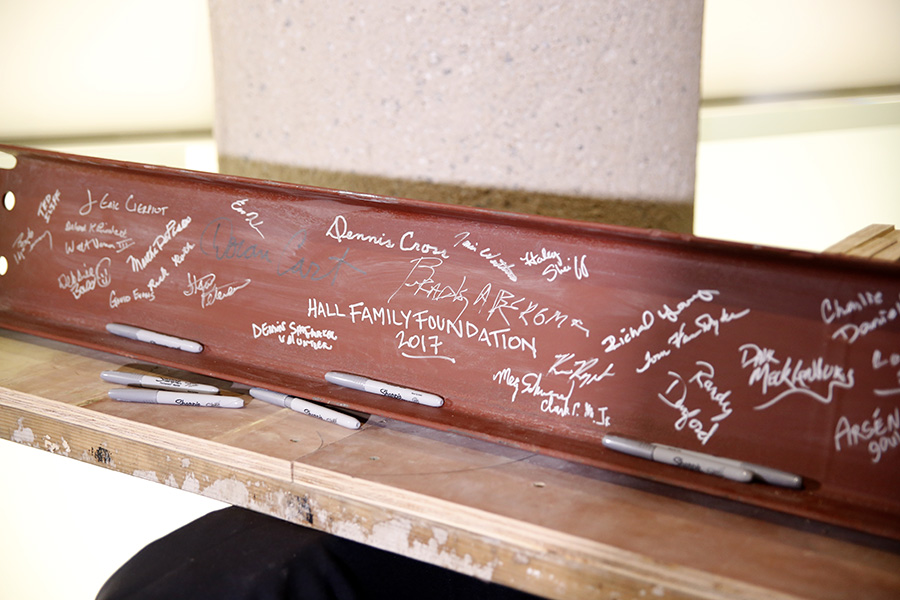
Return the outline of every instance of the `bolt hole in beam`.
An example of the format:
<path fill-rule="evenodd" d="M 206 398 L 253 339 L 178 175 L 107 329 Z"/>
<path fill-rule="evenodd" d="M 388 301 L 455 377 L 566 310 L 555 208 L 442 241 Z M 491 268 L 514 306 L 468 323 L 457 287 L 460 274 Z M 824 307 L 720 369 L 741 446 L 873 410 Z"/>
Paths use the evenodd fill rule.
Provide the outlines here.
<path fill-rule="evenodd" d="M 7 191 L 3 197 L 3 205 L 8 211 L 12 211 L 15 205 L 15 194 L 11 191 Z M 8 272 L 9 264 L 7 258 L 0 254 L 0 276 L 4 276 Z"/>
<path fill-rule="evenodd" d="M 16 160 L 15 156 L 11 154 L 6 152 L 0 151 L 0 169 L 5 169 L 10 170 L 16 167 Z"/>
<path fill-rule="evenodd" d="M 12 170 L 16 165 L 16 159 L 14 155 L 0 151 L 0 169 Z M 12 211 L 15 206 L 15 194 L 10 190 L 3 195 L 3 205 L 7 211 Z M 5 256 L 0 255 L 0 276 L 4 275 L 8 272 L 9 264 Z"/>
<path fill-rule="evenodd" d="M 0 169 L 14 169 L 16 165 L 16 157 L 7 152 L 0 152 Z M 8 210 L 12 210 L 16 205 L 16 195 L 9 189 L 3 196 L 3 206 Z M 5 256 L 0 256 L 0 277 L 4 276 L 9 269 L 9 262 Z"/>

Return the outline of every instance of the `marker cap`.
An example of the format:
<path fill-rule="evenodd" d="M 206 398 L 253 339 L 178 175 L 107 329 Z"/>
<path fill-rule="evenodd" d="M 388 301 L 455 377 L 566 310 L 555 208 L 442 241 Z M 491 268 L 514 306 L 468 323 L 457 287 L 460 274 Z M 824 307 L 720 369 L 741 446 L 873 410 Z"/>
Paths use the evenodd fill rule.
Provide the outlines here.
<path fill-rule="evenodd" d="M 141 376 L 137 374 L 115 371 L 103 371 L 101 373 L 101 377 L 105 382 L 121 385 L 132 385 L 139 384 Z"/>
<path fill-rule="evenodd" d="M 611 435 L 605 435 L 601 442 L 604 447 L 616 451 L 648 460 L 652 460 L 654 448 L 652 444 Z"/>
<path fill-rule="evenodd" d="M 368 379 L 362 376 L 344 373 L 334 371 L 330 371 L 325 374 L 326 381 L 338 385 L 362 391 L 365 391 Z"/>

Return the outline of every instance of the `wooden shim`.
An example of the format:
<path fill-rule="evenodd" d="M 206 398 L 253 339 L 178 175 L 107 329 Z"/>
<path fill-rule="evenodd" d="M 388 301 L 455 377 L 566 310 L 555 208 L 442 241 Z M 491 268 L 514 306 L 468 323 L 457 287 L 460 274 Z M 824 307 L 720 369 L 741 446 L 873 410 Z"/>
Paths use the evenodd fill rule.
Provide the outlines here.
<path fill-rule="evenodd" d="M 871 239 L 857 246 L 846 253 L 849 256 L 853 256 L 867 258 L 874 258 L 879 254 L 889 249 L 895 242 L 891 234 L 892 232 L 887 233 Z"/>
<path fill-rule="evenodd" d="M 895 261 L 900 260 L 900 230 L 895 230 L 884 236 L 891 241 L 891 244 L 877 251 L 872 257 L 878 260 Z"/>
<path fill-rule="evenodd" d="M 823 253 L 834 254 L 853 254 L 853 250 L 866 243 L 885 235 L 894 230 L 894 226 L 887 224 L 871 224 L 825 249 Z"/>

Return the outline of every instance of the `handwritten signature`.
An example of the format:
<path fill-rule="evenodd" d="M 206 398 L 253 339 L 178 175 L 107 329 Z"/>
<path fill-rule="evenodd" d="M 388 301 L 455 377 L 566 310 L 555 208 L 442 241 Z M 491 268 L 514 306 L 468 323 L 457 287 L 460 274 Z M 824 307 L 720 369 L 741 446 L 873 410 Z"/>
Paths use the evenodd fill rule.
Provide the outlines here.
<path fill-rule="evenodd" d="M 52 236 L 49 230 L 35 238 L 35 233 L 29 226 L 25 232 L 19 234 L 13 242 L 12 246 L 14 251 L 13 257 L 17 264 L 21 263 L 34 249 L 37 244 L 46 239 L 52 251 L 53 247 Z"/>
<path fill-rule="evenodd" d="M 527 251 L 524 256 L 520 258 L 526 266 L 540 266 L 545 264 L 542 274 L 548 282 L 552 282 L 556 280 L 558 276 L 572 271 L 574 275 L 578 280 L 589 277 L 589 272 L 585 264 L 586 255 L 576 256 L 571 258 L 571 266 L 562 256 L 558 251 L 548 250 L 542 247 L 540 253 Z"/>
<path fill-rule="evenodd" d="M 201 303 L 201 308 L 206 308 L 221 300 L 231 297 L 238 291 L 246 287 L 251 283 L 251 279 L 245 279 L 241 281 L 222 284 L 220 285 L 216 283 L 216 274 L 212 273 L 199 277 L 193 275 L 188 272 L 188 286 L 184 293 L 185 296 L 193 296 L 199 294 Z"/>
<path fill-rule="evenodd" d="M 96 289 L 108 287 L 112 279 L 109 271 L 111 259 L 107 257 L 103 257 L 96 264 L 89 267 L 85 265 L 84 269 L 75 269 L 63 274 L 59 275 L 58 280 L 59 288 L 67 290 L 72 293 L 75 299 L 79 299 L 87 293 Z"/>
<path fill-rule="evenodd" d="M 247 211 L 244 207 L 249 200 L 248 198 L 235 201 L 231 205 L 232 210 L 243 216 L 246 223 L 252 228 L 265 240 L 265 236 L 258 227 L 264 223 L 260 218 L 258 211 Z"/>
<path fill-rule="evenodd" d="M 584 360 L 573 360 L 576 355 L 567 353 L 555 356 L 555 364 L 548 369 L 547 376 L 551 380 L 558 376 L 566 377 L 561 389 L 552 383 L 545 382 L 544 373 L 530 372 L 520 376 L 514 374 L 512 369 L 507 367 L 496 372 L 492 377 L 493 382 L 512 388 L 511 402 L 515 402 L 520 395 L 539 399 L 542 412 L 564 417 L 581 415 L 592 419 L 595 423 L 608 426 L 608 419 L 605 415 L 605 410 L 601 410 L 602 416 L 600 422 L 594 419 L 594 408 L 585 403 L 571 401 L 575 389 L 590 385 L 615 375 L 612 363 L 608 364 L 604 371 L 600 373 L 589 371 L 600 361 L 595 358 Z"/>
<path fill-rule="evenodd" d="M 851 389 L 855 385 L 853 369 L 845 370 L 843 366 L 828 364 L 820 357 L 814 359 L 806 365 L 802 359 L 798 360 L 790 357 L 782 361 L 775 356 L 775 350 L 749 343 L 740 346 L 742 368 L 751 370 L 748 385 L 760 384 L 764 396 L 771 391 L 778 392 L 773 398 L 755 407 L 756 410 L 764 410 L 793 395 L 801 395 L 809 397 L 823 404 L 831 404 L 836 389 Z M 810 387 L 815 384 L 824 384 L 828 390 L 821 394 Z"/>
<path fill-rule="evenodd" d="M 209 222 L 201 235 L 200 250 L 204 255 L 213 256 L 218 260 L 257 260 L 274 265 L 278 276 L 293 275 L 312 281 L 330 280 L 332 286 L 341 271 L 346 267 L 364 275 L 365 271 L 355 266 L 347 260 L 349 249 L 345 249 L 341 256 L 330 256 L 326 259 L 332 262 L 330 266 L 299 251 L 305 249 L 308 233 L 306 229 L 301 229 L 293 234 L 277 256 L 271 256 L 269 249 L 235 236 L 233 225 L 229 219 L 222 217 Z"/>

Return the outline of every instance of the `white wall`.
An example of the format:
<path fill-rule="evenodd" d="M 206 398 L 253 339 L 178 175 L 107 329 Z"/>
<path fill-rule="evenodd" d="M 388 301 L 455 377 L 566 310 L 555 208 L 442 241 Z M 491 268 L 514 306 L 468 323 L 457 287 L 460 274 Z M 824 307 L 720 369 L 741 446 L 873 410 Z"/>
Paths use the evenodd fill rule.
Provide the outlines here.
<path fill-rule="evenodd" d="M 755 244 L 819 251 L 872 223 L 900 224 L 900 94 L 872 97 L 865 103 L 857 99 L 825 99 L 797 102 L 782 102 L 742 107 L 711 107 L 703 110 L 698 150 L 694 232 L 698 235 Z"/>
<path fill-rule="evenodd" d="M 76 2 L 61 0 L 0 1 L 0 141 L 81 136 L 165 133 L 211 129 L 213 118 L 213 99 L 210 42 L 206 0 L 83 0 Z"/>
<path fill-rule="evenodd" d="M 819 251 L 871 223 L 900 224 L 900 85 L 900 3 L 895 0 L 706 0 L 703 49 L 702 88 L 705 105 L 701 112 L 695 196 L 695 234 L 757 244 Z"/>
<path fill-rule="evenodd" d="M 130 134 L 161 135 L 209 131 L 213 123 L 207 23 L 204 0 L 81 0 L 0 1 L 0 141 L 48 144 L 52 138 Z M 900 169 L 895 168 L 900 152 L 900 99 L 896 94 L 857 99 L 772 102 L 710 106 L 702 111 L 696 194 L 696 229 L 699 235 L 818 250 L 871 222 L 900 223 Z M 102 581 L 145 543 L 221 504 L 204 498 L 0 440 L 0 579 L 3 597 L 91 599 Z M 900 3 L 895 0 L 706 0 L 703 88 L 706 98 L 768 96 L 869 86 L 900 86 L 900 36 L 896 35 Z M 79 152 L 203 169 L 215 168 L 211 137 L 194 138 L 123 145 L 80 140 L 51 146 Z"/>
<path fill-rule="evenodd" d="M 900 85 L 900 2 L 894 0 L 706 0 L 702 84 L 705 99 L 767 97 L 799 93 L 819 93 L 823 91 Z"/>

